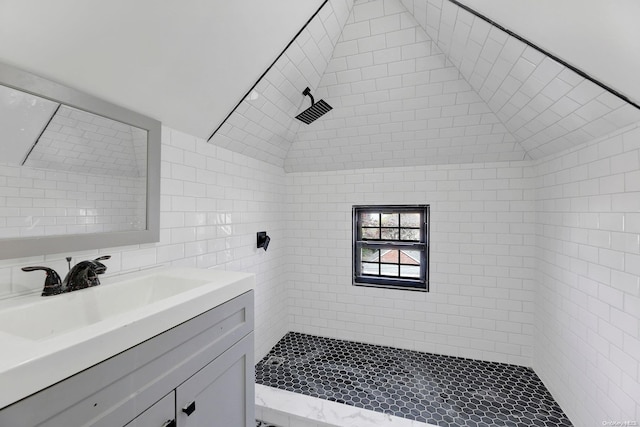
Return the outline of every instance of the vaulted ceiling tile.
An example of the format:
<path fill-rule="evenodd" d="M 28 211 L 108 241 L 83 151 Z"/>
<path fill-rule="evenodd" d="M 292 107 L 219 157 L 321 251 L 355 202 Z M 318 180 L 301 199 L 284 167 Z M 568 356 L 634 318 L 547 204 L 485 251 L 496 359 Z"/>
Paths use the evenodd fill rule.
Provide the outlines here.
<path fill-rule="evenodd" d="M 603 136 L 620 128 L 640 121 L 640 110 L 580 73 L 519 38 L 448 0 L 330 0 L 325 5 L 209 141 L 241 153 L 252 155 L 290 171 L 314 171 L 379 167 L 537 159 Z M 333 109 L 308 126 L 294 117 L 309 106 L 309 100 L 300 93 L 308 86 L 316 100 L 324 99 Z"/>

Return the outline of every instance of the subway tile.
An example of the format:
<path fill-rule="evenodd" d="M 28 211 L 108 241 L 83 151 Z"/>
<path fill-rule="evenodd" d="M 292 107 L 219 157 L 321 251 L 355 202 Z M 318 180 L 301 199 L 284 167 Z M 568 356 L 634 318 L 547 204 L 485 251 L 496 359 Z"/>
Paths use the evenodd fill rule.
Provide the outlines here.
<path fill-rule="evenodd" d="M 380 1 L 373 1 L 354 5 L 353 10 L 353 15 L 356 23 L 365 20 L 370 20 L 384 16 L 384 3 Z"/>
<path fill-rule="evenodd" d="M 378 65 L 387 63 L 392 62 L 396 62 L 402 59 L 411 59 L 409 58 L 403 58 L 401 48 L 397 47 L 382 49 L 373 52 L 374 58 L 374 64 Z"/>
<path fill-rule="evenodd" d="M 359 54 L 358 47 L 358 43 L 354 40 L 338 42 L 335 47 L 333 53 L 333 58 L 345 57 L 349 55 L 355 54 Z M 335 62 L 332 59 L 331 63 Z M 331 68 L 328 69 L 331 70 Z"/>
<path fill-rule="evenodd" d="M 386 33 L 394 31 L 400 30 L 400 14 L 386 15 L 386 16 L 370 20 L 368 22 L 370 26 L 372 35 Z"/>
<path fill-rule="evenodd" d="M 347 57 L 347 62 L 349 69 L 353 69 L 367 67 L 373 65 L 373 55 L 371 52 L 369 52 L 356 55 L 352 55 Z M 338 76 L 341 73 L 337 73 Z"/>
<path fill-rule="evenodd" d="M 345 41 L 353 40 L 361 38 L 370 36 L 372 33 L 372 28 L 370 28 L 370 21 L 367 20 L 351 24 L 347 24 L 342 31 L 342 39 Z M 371 25 L 373 28 L 373 21 L 371 21 Z M 376 32 L 372 34 L 378 34 Z M 383 17 L 379 19 L 384 19 Z"/>
<path fill-rule="evenodd" d="M 408 28 L 403 30 L 393 31 L 385 33 L 386 47 L 392 47 L 409 45 L 415 43 L 416 39 L 416 28 Z M 424 45 L 422 49 L 425 49 Z"/>
<path fill-rule="evenodd" d="M 359 38 L 357 41 L 358 52 L 362 53 L 367 52 L 376 52 L 382 50 L 386 48 L 392 48 L 393 46 L 387 44 L 385 36 L 386 35 L 380 34 L 379 35 L 369 36 L 370 37 Z"/>

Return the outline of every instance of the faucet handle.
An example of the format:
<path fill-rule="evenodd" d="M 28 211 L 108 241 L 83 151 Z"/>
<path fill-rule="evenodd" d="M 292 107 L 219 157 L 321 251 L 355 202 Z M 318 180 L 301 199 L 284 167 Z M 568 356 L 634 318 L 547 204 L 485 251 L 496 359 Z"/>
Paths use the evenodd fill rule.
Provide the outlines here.
<path fill-rule="evenodd" d="M 93 260 L 94 266 L 94 270 L 95 274 L 103 274 L 107 270 L 107 266 L 102 263 L 101 261 L 107 260 L 111 258 L 110 254 L 96 258 L 97 259 Z"/>
<path fill-rule="evenodd" d="M 21 270 L 27 272 L 41 270 L 51 270 L 50 268 L 42 266 L 30 266 L 26 267 L 22 267 Z"/>
<path fill-rule="evenodd" d="M 21 270 L 27 272 L 41 270 L 45 271 L 46 275 L 45 281 L 42 293 L 42 296 L 47 296 L 54 295 L 62 293 L 62 281 L 60 277 L 56 271 L 50 268 L 42 266 L 31 266 L 27 267 L 23 267 Z"/>

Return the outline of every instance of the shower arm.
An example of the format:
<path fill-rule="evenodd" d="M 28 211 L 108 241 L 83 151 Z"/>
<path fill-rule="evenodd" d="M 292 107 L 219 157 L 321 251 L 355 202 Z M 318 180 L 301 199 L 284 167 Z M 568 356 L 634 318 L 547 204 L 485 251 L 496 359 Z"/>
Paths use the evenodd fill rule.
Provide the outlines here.
<path fill-rule="evenodd" d="M 302 94 L 311 98 L 311 105 L 313 106 L 315 103 L 314 97 L 312 95 L 309 87 L 306 87 L 305 90 L 303 90 Z"/>

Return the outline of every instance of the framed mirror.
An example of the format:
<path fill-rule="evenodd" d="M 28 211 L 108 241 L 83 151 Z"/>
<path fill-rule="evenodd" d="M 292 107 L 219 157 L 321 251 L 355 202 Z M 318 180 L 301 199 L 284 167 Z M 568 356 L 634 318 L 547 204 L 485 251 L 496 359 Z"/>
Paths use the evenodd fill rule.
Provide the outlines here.
<path fill-rule="evenodd" d="M 159 241 L 160 171 L 160 122 L 85 93 L 0 63 L 0 259 L 5 259 L 154 242 Z"/>

